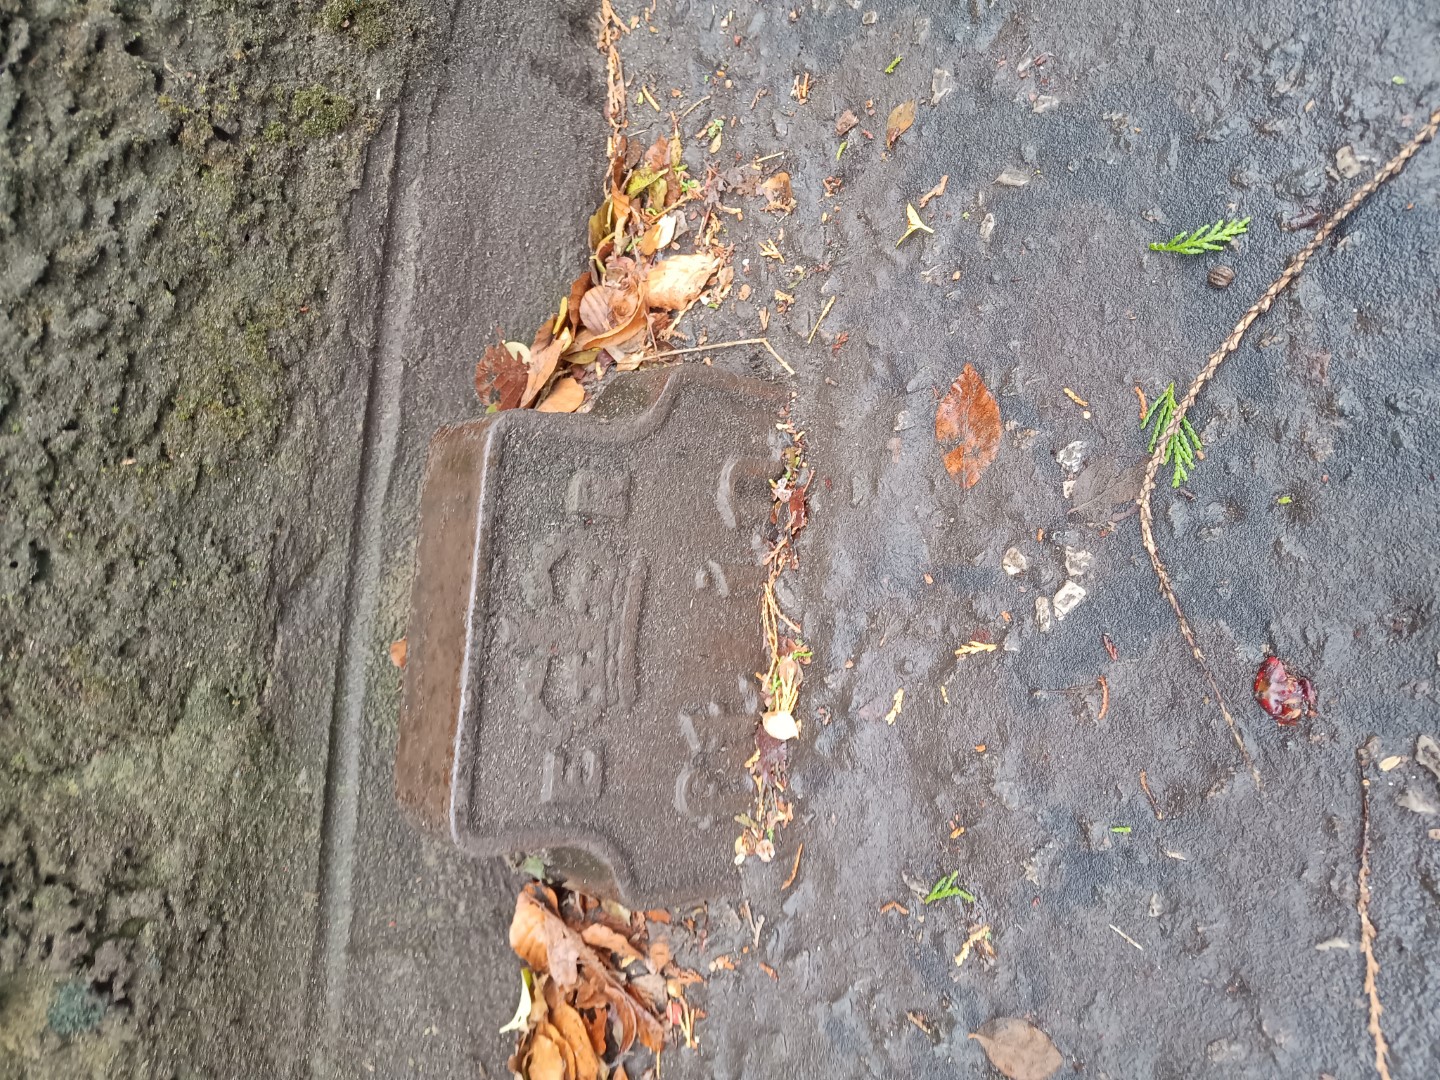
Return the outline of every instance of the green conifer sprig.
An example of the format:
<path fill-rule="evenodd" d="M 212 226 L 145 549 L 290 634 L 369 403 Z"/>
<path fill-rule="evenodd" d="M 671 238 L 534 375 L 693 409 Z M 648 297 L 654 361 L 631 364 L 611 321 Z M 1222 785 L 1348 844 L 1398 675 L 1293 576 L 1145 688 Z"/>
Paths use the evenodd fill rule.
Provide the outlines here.
<path fill-rule="evenodd" d="M 1167 242 L 1153 242 L 1149 244 L 1150 250 L 1188 255 L 1195 255 L 1223 250 L 1231 241 L 1246 233 L 1250 217 L 1228 221 L 1221 219 L 1211 225 L 1199 227 L 1190 233 L 1181 232 Z"/>
<path fill-rule="evenodd" d="M 1164 462 L 1173 466 L 1172 488 L 1177 488 L 1188 478 L 1189 472 L 1204 456 L 1202 442 L 1187 418 L 1182 417 L 1179 429 L 1166 446 Z M 1142 430 L 1154 423 L 1147 451 L 1153 454 L 1159 438 L 1169 426 L 1177 405 L 1174 395 L 1173 381 L 1151 407 L 1141 422 Z"/>

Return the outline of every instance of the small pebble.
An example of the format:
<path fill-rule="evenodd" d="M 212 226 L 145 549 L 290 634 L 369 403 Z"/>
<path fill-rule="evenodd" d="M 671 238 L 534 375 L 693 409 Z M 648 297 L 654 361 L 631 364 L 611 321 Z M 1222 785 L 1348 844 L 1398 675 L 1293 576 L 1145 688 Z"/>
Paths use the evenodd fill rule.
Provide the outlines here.
<path fill-rule="evenodd" d="M 1005 553 L 1002 559 L 1002 567 L 1009 576 L 1016 576 L 1024 572 L 1028 567 L 1028 558 L 1015 547 L 1011 547 Z"/>
<path fill-rule="evenodd" d="M 1068 444 L 1055 454 L 1055 459 L 1062 469 L 1072 474 L 1077 473 L 1084 461 L 1087 444 L 1083 441 L 1078 440 Z"/>
<path fill-rule="evenodd" d="M 1073 581 L 1067 581 L 1055 595 L 1053 603 L 1053 610 L 1056 619 L 1062 619 L 1086 597 L 1086 590 Z"/>
<path fill-rule="evenodd" d="M 1050 631 L 1052 622 L 1051 604 L 1049 597 L 1041 596 L 1036 598 L 1035 605 L 1037 627 L 1042 634 Z"/>

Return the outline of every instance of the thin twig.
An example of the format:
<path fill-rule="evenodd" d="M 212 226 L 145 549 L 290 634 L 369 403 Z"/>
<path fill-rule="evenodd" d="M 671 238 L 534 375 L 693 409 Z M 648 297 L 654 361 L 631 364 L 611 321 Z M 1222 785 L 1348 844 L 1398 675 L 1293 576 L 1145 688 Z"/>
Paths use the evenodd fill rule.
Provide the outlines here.
<path fill-rule="evenodd" d="M 1130 936 L 1113 924 L 1108 924 L 1110 929 L 1138 950 L 1144 952 L 1144 947 Z"/>
<path fill-rule="evenodd" d="M 681 120 L 689 115 L 702 104 L 710 99 L 710 95 L 706 95 L 693 103 L 679 115 Z"/>
<path fill-rule="evenodd" d="M 813 340 L 821 324 L 833 306 L 836 300 L 836 296 L 832 295 L 823 306 L 821 311 L 807 339 L 807 345 L 813 342 Z"/>
<path fill-rule="evenodd" d="M 1149 786 L 1146 771 L 1142 769 L 1139 772 L 1139 779 L 1141 787 L 1151 806 L 1154 814 L 1157 820 L 1163 820 L 1164 815 L 1158 804 Z"/>
<path fill-rule="evenodd" d="M 1369 916 L 1370 890 L 1369 885 L 1370 826 L 1369 803 L 1369 778 L 1365 775 L 1368 757 L 1364 744 L 1357 751 L 1357 760 L 1361 789 L 1361 823 L 1360 866 L 1357 879 L 1357 908 L 1361 923 L 1361 948 L 1365 962 L 1364 988 L 1368 1001 L 1368 1028 L 1375 1046 L 1375 1067 L 1382 1080 L 1391 1080 L 1387 1062 L 1388 1046 L 1380 1024 L 1382 1009 L 1377 990 L 1378 963 L 1374 954 L 1373 943 L 1377 935 L 1374 925 Z"/>
<path fill-rule="evenodd" d="M 758 344 L 763 345 L 772 356 L 789 374 L 794 375 L 795 371 L 777 352 L 765 337 L 742 339 L 672 350 L 648 355 L 645 360 L 663 359 L 675 356 L 705 352 L 725 348 Z"/>
<path fill-rule="evenodd" d="M 1440 127 L 1440 109 L 1436 110 L 1410 141 L 1323 223 L 1310 242 L 1298 253 L 1252 307 L 1246 311 L 1228 337 L 1212 355 L 1180 401 L 1147 464 L 1138 504 L 1143 544 L 1150 557 L 1161 591 L 1174 611 L 1182 635 L 1205 676 L 1238 749 L 1249 768 L 1257 788 L 1261 783 L 1258 771 L 1178 599 L 1154 537 L 1151 501 L 1158 471 L 1165 458 L 1170 439 L 1174 438 L 1199 394 L 1227 357 L 1237 350 L 1247 330 L 1299 276 L 1309 259 L 1322 247 L 1340 225 L 1376 191 L 1399 172 Z"/>
<path fill-rule="evenodd" d="M 798 847 L 792 867 L 792 870 L 781 886 L 782 891 L 786 890 L 793 884 L 797 877 L 801 859 L 805 844 L 801 842 Z"/>

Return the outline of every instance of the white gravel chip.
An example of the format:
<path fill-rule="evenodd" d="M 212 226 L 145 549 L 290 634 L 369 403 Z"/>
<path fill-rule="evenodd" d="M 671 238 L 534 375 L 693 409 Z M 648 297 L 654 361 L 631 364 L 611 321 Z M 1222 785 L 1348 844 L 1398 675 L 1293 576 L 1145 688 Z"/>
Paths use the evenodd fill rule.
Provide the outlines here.
<path fill-rule="evenodd" d="M 1051 603 L 1049 598 L 1044 596 L 1038 596 L 1035 603 L 1037 627 L 1041 633 L 1047 633 L 1051 629 L 1052 621 Z"/>
<path fill-rule="evenodd" d="M 1024 572 L 1028 567 L 1028 558 L 1015 547 L 1011 547 L 1003 554 L 1001 566 L 1008 575 L 1014 577 Z"/>
<path fill-rule="evenodd" d="M 1088 551 L 1068 547 L 1064 549 L 1065 556 L 1066 574 L 1072 579 L 1081 577 L 1090 570 L 1094 562 L 1094 554 Z"/>
<path fill-rule="evenodd" d="M 1074 581 L 1067 581 L 1055 595 L 1053 602 L 1054 615 L 1058 619 L 1062 619 L 1080 603 L 1086 597 L 1086 590 Z"/>

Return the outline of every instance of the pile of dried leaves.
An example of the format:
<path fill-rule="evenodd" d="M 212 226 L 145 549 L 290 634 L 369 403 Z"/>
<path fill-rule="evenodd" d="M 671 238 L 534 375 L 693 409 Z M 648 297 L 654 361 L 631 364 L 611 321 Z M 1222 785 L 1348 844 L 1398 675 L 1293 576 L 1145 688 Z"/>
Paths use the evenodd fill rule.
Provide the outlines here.
<path fill-rule="evenodd" d="M 589 388 L 611 370 L 632 370 L 659 352 L 678 319 L 697 299 L 719 304 L 732 288 L 731 250 L 714 242 L 714 228 L 703 229 L 692 253 L 661 256 L 690 227 L 683 206 L 700 197 L 701 185 L 688 176 L 678 133 L 646 147 L 617 135 L 607 181 L 608 195 L 589 220 L 590 266 L 574 281 L 555 314 L 541 325 L 530 344 L 504 340 L 488 348 L 475 368 L 475 389 L 487 411 L 534 407 L 541 411 L 573 412 L 584 403 Z"/>
<path fill-rule="evenodd" d="M 759 676 L 765 703 L 762 719 L 755 732 L 756 751 L 747 763 L 756 789 L 754 812 L 736 818 L 744 829 L 735 842 L 735 860 L 737 864 L 754 854 L 767 863 L 775 856 L 774 830 L 792 819 L 792 808 L 787 799 L 788 744 L 800 734 L 799 720 L 795 713 L 804 666 L 810 662 L 811 652 L 801 638 L 801 627 L 780 609 L 774 586 L 782 573 L 799 567 L 794 542 L 808 521 L 807 495 L 814 474 L 805 461 L 804 435 L 787 422 L 779 428 L 788 442 L 783 452 L 784 474 L 772 483 L 772 508 L 769 522 L 774 534 L 766 561 L 769 572 L 761 601 L 761 619 L 769 660 L 768 672 Z"/>
<path fill-rule="evenodd" d="M 632 912 L 621 905 L 534 881 L 519 895 L 510 930 L 510 945 L 527 965 L 519 1010 L 505 1030 L 519 1031 L 517 1048 L 508 1065 L 523 1080 L 625 1080 L 627 1074 L 621 1059 L 638 1042 L 658 1056 L 671 1029 L 679 1029 L 687 1046 L 695 1047 L 694 1027 L 697 1014 L 684 999 L 685 986 L 701 981 L 700 974 L 674 964 L 668 936 L 661 930 L 651 937 L 650 922 L 669 923 L 668 912 Z"/>

